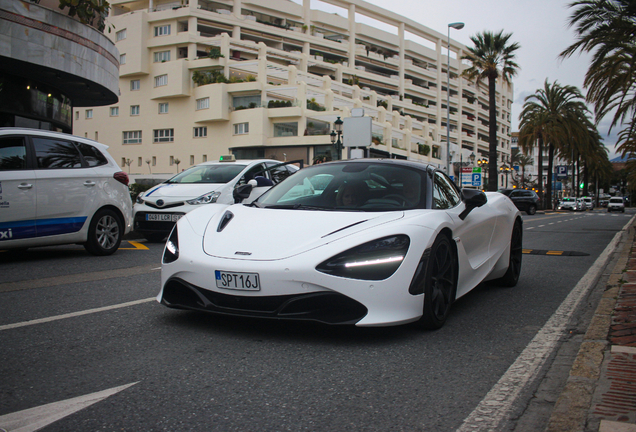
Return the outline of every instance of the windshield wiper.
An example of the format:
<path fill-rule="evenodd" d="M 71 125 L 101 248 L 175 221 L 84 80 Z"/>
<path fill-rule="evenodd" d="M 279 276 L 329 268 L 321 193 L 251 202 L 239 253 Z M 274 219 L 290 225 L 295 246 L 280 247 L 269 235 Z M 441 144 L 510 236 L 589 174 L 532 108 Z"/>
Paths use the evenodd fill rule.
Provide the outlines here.
<path fill-rule="evenodd" d="M 266 206 L 265 208 L 270 209 L 290 209 L 313 210 L 323 210 L 327 211 L 334 210 L 333 208 L 322 207 L 316 206 L 305 205 L 298 203 L 294 204 L 283 204 Z"/>

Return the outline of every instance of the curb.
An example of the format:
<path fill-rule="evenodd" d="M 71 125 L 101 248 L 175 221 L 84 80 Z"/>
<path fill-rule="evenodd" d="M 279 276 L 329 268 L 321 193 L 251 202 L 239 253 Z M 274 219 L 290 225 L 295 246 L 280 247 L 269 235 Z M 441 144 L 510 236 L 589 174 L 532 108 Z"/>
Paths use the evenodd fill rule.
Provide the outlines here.
<path fill-rule="evenodd" d="M 547 432 L 559 432 L 563 431 L 582 432 L 591 429 L 586 429 L 595 391 L 602 372 L 603 361 L 610 355 L 608 336 L 614 312 L 622 285 L 622 275 L 627 266 L 631 249 L 634 242 L 634 218 L 632 218 L 616 252 L 619 254 L 617 262 L 610 274 L 605 290 L 585 335 L 577 356 L 573 364 L 565 386 L 555 405 L 548 423 Z M 602 432 L 636 432 L 636 425 L 624 423 L 601 420 L 598 430 Z"/>

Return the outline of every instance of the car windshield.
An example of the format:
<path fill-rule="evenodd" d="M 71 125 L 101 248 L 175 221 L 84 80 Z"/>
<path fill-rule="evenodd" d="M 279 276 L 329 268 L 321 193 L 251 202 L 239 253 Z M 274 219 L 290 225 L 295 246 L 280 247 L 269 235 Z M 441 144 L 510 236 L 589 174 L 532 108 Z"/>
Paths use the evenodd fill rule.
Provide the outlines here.
<path fill-rule="evenodd" d="M 573 202 L 576 200 L 573 198 L 563 198 L 563 202 Z"/>
<path fill-rule="evenodd" d="M 608 201 L 611 203 L 623 203 L 623 199 L 621 198 L 612 198 Z"/>
<path fill-rule="evenodd" d="M 318 164 L 301 170 L 268 191 L 257 200 L 256 206 L 268 208 L 351 211 L 387 211 L 424 208 L 425 204 L 426 178 L 425 171 L 401 165 L 375 162 L 350 162 L 348 163 Z"/>
<path fill-rule="evenodd" d="M 220 164 L 206 165 L 198 165 L 190 168 L 169 179 L 166 183 L 180 183 L 184 184 L 205 183 L 226 184 L 241 173 L 246 166 L 241 164 L 229 164 L 218 163 Z"/>

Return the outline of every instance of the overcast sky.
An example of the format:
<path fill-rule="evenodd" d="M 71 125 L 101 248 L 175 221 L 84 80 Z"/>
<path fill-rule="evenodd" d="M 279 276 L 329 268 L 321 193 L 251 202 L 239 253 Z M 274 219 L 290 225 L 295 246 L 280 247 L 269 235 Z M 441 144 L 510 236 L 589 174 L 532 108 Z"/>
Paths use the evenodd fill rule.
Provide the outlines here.
<path fill-rule="evenodd" d="M 451 38 L 468 46 L 474 46 L 469 37 L 485 30 L 494 31 L 504 30 L 504 32 L 513 34 L 511 40 L 519 43 L 521 47 L 517 52 L 517 62 L 520 67 L 518 75 L 513 79 L 514 89 L 514 96 L 512 130 L 518 131 L 518 118 L 525 98 L 543 86 L 545 80 L 578 87 L 585 94 L 583 87 L 583 80 L 589 64 L 589 57 L 577 54 L 563 61 L 557 58 L 560 52 L 574 42 L 574 32 L 566 25 L 572 10 L 568 6 L 571 1 L 559 0 L 448 0 L 443 1 L 433 0 L 366 0 L 366 1 L 407 17 L 445 35 L 447 34 L 447 23 L 464 22 L 466 26 L 461 30 L 451 30 Z M 609 119 L 605 119 L 597 128 L 603 137 L 611 160 L 615 155 L 616 129 L 608 136 Z M 347 13 L 344 9 L 336 8 L 318 0 L 312 0 L 312 9 L 318 9 L 337 13 L 346 17 Z M 386 29 L 396 33 L 391 26 Z M 301 4 L 303 0 L 292 0 Z"/>

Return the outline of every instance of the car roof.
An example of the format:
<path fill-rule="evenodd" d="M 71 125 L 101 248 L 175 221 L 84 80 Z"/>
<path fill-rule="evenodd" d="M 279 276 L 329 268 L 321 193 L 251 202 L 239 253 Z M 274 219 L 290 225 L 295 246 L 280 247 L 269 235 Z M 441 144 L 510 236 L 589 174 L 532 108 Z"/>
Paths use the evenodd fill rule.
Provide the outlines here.
<path fill-rule="evenodd" d="M 196 165 L 229 165 L 234 165 L 232 164 L 241 165 L 248 165 L 252 164 L 268 162 L 277 163 L 284 163 L 283 161 L 279 161 L 271 159 L 236 159 L 238 160 L 222 162 L 217 160 L 218 161 L 211 161 L 203 162 Z"/>
<path fill-rule="evenodd" d="M 54 138 L 60 138 L 77 141 L 93 145 L 102 149 L 106 149 L 110 147 L 107 145 L 91 139 L 61 132 L 30 128 L 8 127 L 0 127 L 0 135 L 20 134 L 29 135 L 36 135 Z"/>

